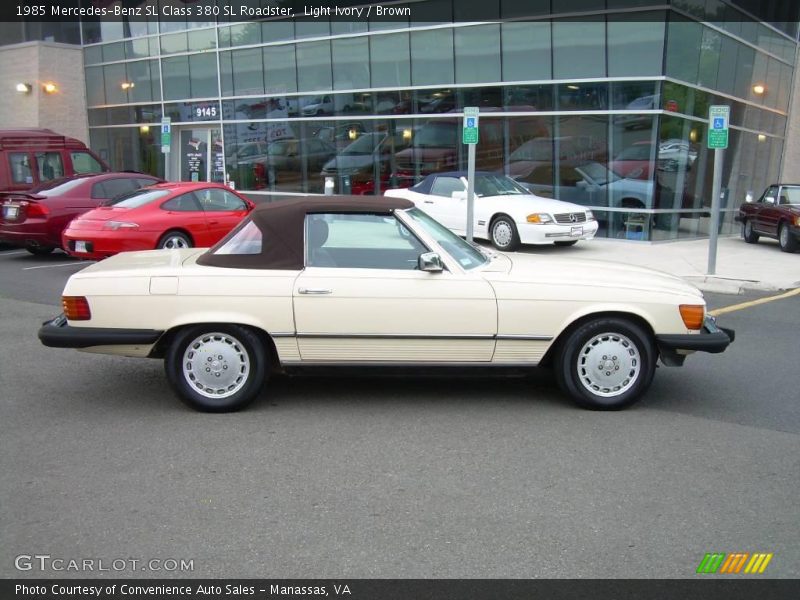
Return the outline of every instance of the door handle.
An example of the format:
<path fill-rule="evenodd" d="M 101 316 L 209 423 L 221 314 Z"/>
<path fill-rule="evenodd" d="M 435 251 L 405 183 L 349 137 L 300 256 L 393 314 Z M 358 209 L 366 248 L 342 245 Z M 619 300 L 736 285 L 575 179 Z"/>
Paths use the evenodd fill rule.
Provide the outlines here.
<path fill-rule="evenodd" d="M 301 294 L 310 295 L 324 295 L 332 293 L 332 289 L 314 288 L 299 288 L 298 292 Z"/>

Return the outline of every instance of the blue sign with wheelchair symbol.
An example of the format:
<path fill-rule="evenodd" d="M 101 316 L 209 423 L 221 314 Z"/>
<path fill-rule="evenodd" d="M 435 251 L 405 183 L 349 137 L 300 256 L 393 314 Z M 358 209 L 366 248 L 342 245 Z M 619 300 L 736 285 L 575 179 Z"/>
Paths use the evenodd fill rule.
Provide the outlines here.
<path fill-rule="evenodd" d="M 476 119 L 472 117 L 468 117 L 466 120 L 466 127 L 471 128 L 472 128 L 476 127 L 475 120 Z"/>
<path fill-rule="evenodd" d="M 713 129 L 725 129 L 725 119 L 721 117 L 715 117 L 713 120 Z"/>

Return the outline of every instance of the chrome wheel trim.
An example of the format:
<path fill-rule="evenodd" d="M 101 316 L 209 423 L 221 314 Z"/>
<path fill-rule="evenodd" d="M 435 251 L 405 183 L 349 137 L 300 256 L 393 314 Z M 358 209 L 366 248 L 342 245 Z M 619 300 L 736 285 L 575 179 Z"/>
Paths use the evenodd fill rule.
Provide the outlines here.
<path fill-rule="evenodd" d="M 182 373 L 189 386 L 197 393 L 207 398 L 226 398 L 238 392 L 247 383 L 250 372 L 250 358 L 245 348 L 239 340 L 229 334 L 217 332 L 211 332 L 197 337 L 187 347 L 183 355 Z"/>
<path fill-rule="evenodd" d="M 621 395 L 631 388 L 639 378 L 642 370 L 642 363 L 638 347 L 627 337 L 619 333 L 607 332 L 595 336 L 585 343 L 578 354 L 576 368 L 578 379 L 585 389 L 595 396 L 609 398 Z"/>
<path fill-rule="evenodd" d="M 789 241 L 789 235 L 788 227 L 782 224 L 780 231 L 779 237 L 780 245 L 784 248 L 788 247 Z"/>
<path fill-rule="evenodd" d="M 183 236 L 175 235 L 169 235 L 164 241 L 161 248 L 168 249 L 177 249 L 186 248 L 190 247 L 186 240 Z"/>
<path fill-rule="evenodd" d="M 492 229 L 492 237 L 497 246 L 506 247 L 511 243 L 513 236 L 513 231 L 509 223 L 504 220 L 499 220 L 494 225 Z"/>

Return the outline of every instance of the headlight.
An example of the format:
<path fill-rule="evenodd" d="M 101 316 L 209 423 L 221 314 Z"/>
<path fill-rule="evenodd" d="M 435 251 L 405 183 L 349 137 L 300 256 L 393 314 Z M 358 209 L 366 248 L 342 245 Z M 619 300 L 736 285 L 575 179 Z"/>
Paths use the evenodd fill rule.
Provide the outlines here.
<path fill-rule="evenodd" d="M 537 224 L 546 224 L 554 222 L 552 218 L 548 213 L 535 213 L 527 216 L 526 218 L 527 222 Z"/>
<path fill-rule="evenodd" d="M 104 229 L 116 230 L 123 229 L 135 229 L 140 228 L 138 224 L 130 222 L 113 221 L 109 221 L 104 225 Z"/>
<path fill-rule="evenodd" d="M 592 211 L 591 210 L 587 210 L 586 213 L 586 220 L 589 221 L 593 221 L 596 219 L 595 218 Z"/>

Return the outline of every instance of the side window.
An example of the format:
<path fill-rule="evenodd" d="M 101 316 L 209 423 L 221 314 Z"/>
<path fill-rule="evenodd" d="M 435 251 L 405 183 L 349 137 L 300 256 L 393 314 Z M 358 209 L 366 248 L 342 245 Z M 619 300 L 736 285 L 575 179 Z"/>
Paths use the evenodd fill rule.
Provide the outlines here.
<path fill-rule="evenodd" d="M 463 183 L 459 178 L 453 177 L 437 177 L 432 185 L 430 194 L 433 195 L 450 198 L 453 191 L 465 191 L 466 189 Z"/>
<path fill-rule="evenodd" d="M 234 254 L 238 255 L 249 254 L 260 254 L 262 250 L 263 236 L 261 231 L 251 219 L 245 223 L 227 242 L 216 250 L 213 254 L 222 255 L 227 255 Z"/>
<path fill-rule="evenodd" d="M 762 197 L 759 201 L 766 204 L 775 204 L 778 190 L 777 186 L 770 186 L 766 191 Z"/>
<path fill-rule="evenodd" d="M 152 179 L 142 178 L 136 178 L 135 181 L 137 187 L 145 187 L 153 185 L 157 183 L 157 181 Z"/>
<path fill-rule="evenodd" d="M 161 205 L 161 209 L 164 210 L 179 212 L 194 212 L 203 210 L 195 197 L 194 192 L 190 192 L 171 199 Z"/>
<path fill-rule="evenodd" d="M 118 178 L 116 179 L 108 179 L 93 186 L 92 193 L 92 198 L 100 198 L 109 199 L 136 190 L 138 187 L 133 179 L 127 178 Z"/>
<path fill-rule="evenodd" d="M 240 211 L 248 209 L 246 204 L 239 198 L 233 194 L 224 190 L 217 188 L 208 188 L 195 191 L 195 193 L 198 198 L 203 209 L 207 211 Z"/>
<path fill-rule="evenodd" d="M 419 255 L 429 250 L 419 240 L 392 215 L 355 214 L 311 214 L 306 216 L 306 265 L 314 267 L 339 268 L 357 268 L 407 270 L 416 270 Z"/>
<path fill-rule="evenodd" d="M 73 151 L 71 154 L 71 159 L 73 167 L 73 172 L 77 174 L 88 173 L 99 173 L 104 172 L 104 168 L 90 153 L 83 151 Z"/>
<path fill-rule="evenodd" d="M 32 174 L 30 156 L 26 153 L 9 153 L 9 163 L 11 170 L 12 182 L 20 184 L 30 184 L 34 183 Z"/>
<path fill-rule="evenodd" d="M 64 169 L 61 154 L 58 152 L 37 152 L 34 154 L 36 161 L 39 181 L 48 181 L 54 179 L 64 177 Z"/>

